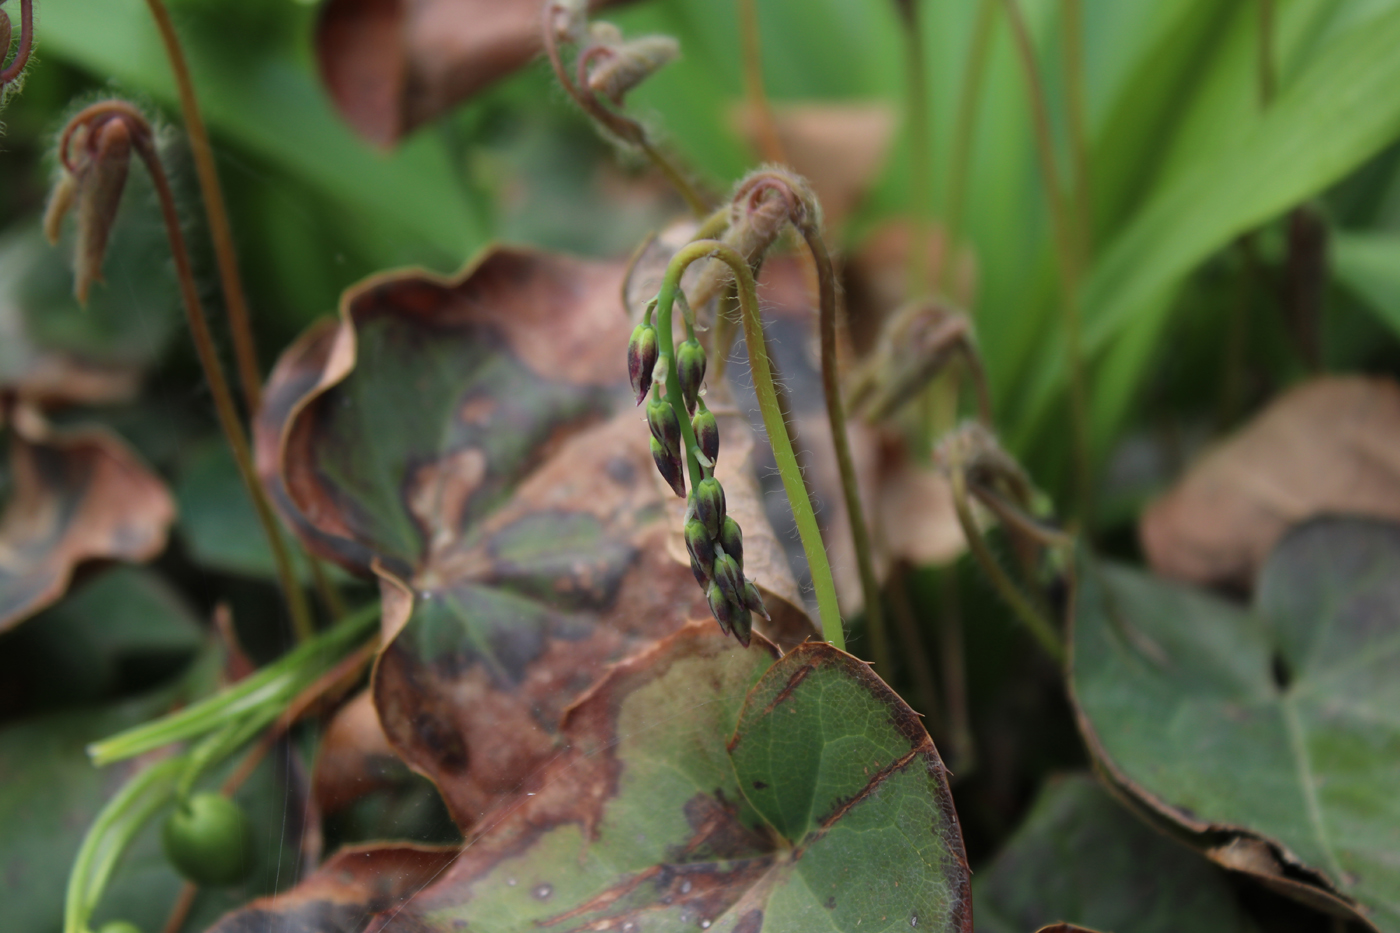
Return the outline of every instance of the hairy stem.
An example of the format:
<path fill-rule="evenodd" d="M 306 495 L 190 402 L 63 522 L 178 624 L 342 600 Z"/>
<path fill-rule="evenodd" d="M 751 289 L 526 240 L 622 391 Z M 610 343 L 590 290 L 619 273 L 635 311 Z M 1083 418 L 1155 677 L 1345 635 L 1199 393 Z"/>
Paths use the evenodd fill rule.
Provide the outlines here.
<path fill-rule="evenodd" d="M 1012 28 L 1014 43 L 1028 89 L 1039 165 L 1050 209 L 1056 253 L 1060 270 L 1063 321 L 1066 337 L 1067 366 L 1070 379 L 1070 400 L 1078 514 L 1086 524 L 1092 504 L 1092 470 L 1086 378 L 1084 370 L 1079 302 L 1081 268 L 1076 227 L 1060 184 L 1056 169 L 1046 95 L 1038 72 L 1033 45 L 1017 0 L 1001 0 Z"/>
<path fill-rule="evenodd" d="M 261 377 L 247 302 L 241 279 L 232 231 L 209 137 L 201 114 L 186 60 L 168 12 L 162 0 L 146 0 L 161 36 L 174 76 L 197 177 L 207 217 L 232 337 L 235 361 L 249 417 L 255 416 L 260 406 Z"/>
<path fill-rule="evenodd" d="M 744 74 L 745 94 L 752 115 L 756 123 L 756 134 L 760 156 L 765 162 L 786 163 L 787 159 L 776 126 L 776 120 L 766 93 L 763 75 L 760 32 L 756 0 L 738 0 L 738 16 Z"/>
<path fill-rule="evenodd" d="M 1059 664 L 1063 665 L 1065 658 L 1064 649 L 1054 629 L 1007 574 L 993 554 L 976 521 L 969 498 L 965 473 L 959 465 L 950 471 L 950 479 L 956 512 L 971 552 L 999 594 L 1046 652 Z"/>
<path fill-rule="evenodd" d="M 33 21 L 32 0 L 20 0 L 21 22 L 20 40 L 15 56 L 9 65 L 0 70 L 0 89 L 21 75 L 28 63 L 33 46 Z M 3 56 L 9 49 L 0 49 L 0 62 L 3 62 Z"/>
<path fill-rule="evenodd" d="M 213 397 L 219 422 L 231 449 L 241 478 L 252 499 L 259 522 L 268 540 L 296 636 L 303 643 L 314 637 L 314 627 L 308 603 L 293 570 L 290 556 L 267 498 L 254 470 L 249 443 L 218 357 L 206 316 L 201 305 L 173 194 L 161 161 L 149 137 L 142 133 L 136 137 L 135 144 L 153 180 L 166 227 L 189 326 L 198 356 Z"/>
<path fill-rule="evenodd" d="M 823 635 L 832 645 L 844 651 L 845 641 L 834 582 L 815 514 L 783 420 L 766 352 L 755 283 L 747 262 L 734 248 L 715 240 L 699 240 L 687 244 L 671 258 L 656 303 L 657 327 L 661 355 L 674 360 L 674 343 L 670 318 L 682 274 L 691 263 L 706 258 L 716 258 L 729 266 L 735 279 L 756 395 L 765 427 L 811 571 Z M 681 426 L 692 488 L 703 478 L 695 437 L 683 401 L 674 364 L 666 372 L 667 399 L 675 410 Z"/>
<path fill-rule="evenodd" d="M 698 219 L 710 216 L 711 208 L 681 170 L 651 143 L 643 126 L 639 123 L 608 108 L 587 87 L 586 81 L 576 83 L 566 68 L 559 48 L 555 16 L 556 5 L 548 4 L 542 19 L 542 39 L 549 61 L 559 83 L 580 108 L 614 137 L 642 152 L 672 185 Z M 586 66 L 586 60 L 579 60 L 580 71 Z"/>

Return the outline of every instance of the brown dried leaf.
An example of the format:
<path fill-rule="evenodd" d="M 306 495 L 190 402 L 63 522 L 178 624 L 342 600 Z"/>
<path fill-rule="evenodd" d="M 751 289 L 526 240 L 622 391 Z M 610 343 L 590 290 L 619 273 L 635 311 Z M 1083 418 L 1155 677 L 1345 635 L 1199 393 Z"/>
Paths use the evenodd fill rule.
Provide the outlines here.
<path fill-rule="evenodd" d="M 119 438 L 102 429 L 90 428 L 58 432 L 49 428 L 35 411 L 22 406 L 14 410 L 8 426 L 12 484 L 11 495 L 0 518 L 0 632 L 61 598 L 75 569 L 86 561 L 104 559 L 144 562 L 162 551 L 176 512 L 173 499 L 164 485 Z"/>
<path fill-rule="evenodd" d="M 895 126 L 894 110 L 885 102 L 843 103 L 780 104 L 773 107 L 774 129 L 790 167 L 810 182 L 822 206 L 827 231 L 837 231 L 869 190 L 885 163 Z M 758 115 L 747 102 L 734 107 L 731 117 L 734 126 L 757 150 L 761 131 Z"/>
<path fill-rule="evenodd" d="M 302 930 L 320 933 L 361 933 L 369 929 L 379 930 L 398 916 L 412 898 L 446 870 L 458 855 L 458 847 L 434 847 L 403 844 L 383 847 L 358 847 L 341 850 L 292 890 L 282 895 L 258 899 L 221 919 L 208 933 L 264 933 L 269 930 Z"/>
<path fill-rule="evenodd" d="M 441 115 L 495 81 L 525 65 L 542 51 L 540 17 L 542 0 L 331 0 L 322 9 L 314 40 L 322 80 L 345 119 L 364 139 L 388 148 L 414 128 Z M 614 5 L 623 0 L 593 0 L 593 9 Z"/>
<path fill-rule="evenodd" d="M 312 787 L 314 798 L 322 813 L 328 815 L 335 813 L 366 794 L 395 783 L 404 767 L 382 730 L 370 690 L 358 695 L 336 713 L 323 734 L 313 768 Z"/>
<path fill-rule="evenodd" d="M 1289 526 L 1323 513 L 1350 513 L 1400 519 L 1400 386 L 1388 379 L 1350 376 L 1319 378 L 1296 387 L 1275 400 L 1249 424 L 1201 457 L 1171 491 L 1148 508 L 1140 523 L 1140 537 L 1150 563 L 1160 575 L 1201 583 L 1250 587 L 1267 554 Z"/>

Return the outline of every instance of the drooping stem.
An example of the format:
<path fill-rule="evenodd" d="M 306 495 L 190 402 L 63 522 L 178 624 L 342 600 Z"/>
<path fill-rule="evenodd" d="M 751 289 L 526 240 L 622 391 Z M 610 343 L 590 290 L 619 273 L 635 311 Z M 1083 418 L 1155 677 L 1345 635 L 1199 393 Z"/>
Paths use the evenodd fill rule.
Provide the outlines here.
<path fill-rule="evenodd" d="M 931 196 L 933 174 L 931 149 L 927 62 L 917 0 L 906 0 L 897 5 L 904 20 L 906 72 L 906 125 L 909 138 L 911 219 L 913 228 L 907 260 L 906 291 L 908 298 L 927 294 L 932 284 L 929 273 L 929 248 L 932 235 Z"/>
<path fill-rule="evenodd" d="M 1009 576 L 993 554 L 977 523 L 969 500 L 966 477 L 960 465 L 948 471 L 956 512 L 971 552 L 999 594 L 1046 652 L 1059 664 L 1063 665 L 1065 658 L 1064 649 L 1055 630 Z"/>
<path fill-rule="evenodd" d="M 758 146 L 761 158 L 766 162 L 787 163 L 787 158 L 777 130 L 775 117 L 766 93 L 763 74 L 760 33 L 756 0 L 738 0 L 738 16 L 744 74 L 745 94 L 751 115 L 755 121 Z"/>
<path fill-rule="evenodd" d="M 954 264 L 952 258 L 962 237 L 963 210 L 967 200 L 968 172 L 978 106 L 992 32 L 993 19 L 997 0 L 979 0 L 973 34 L 963 75 L 953 139 L 947 199 L 947 217 L 950 252 L 949 260 L 944 263 L 945 286 L 950 283 Z"/>
<path fill-rule="evenodd" d="M 159 31 L 173 72 L 192 157 L 206 213 L 229 322 L 237 371 L 249 417 L 255 416 L 260 406 L 261 376 L 246 297 L 243 289 L 231 227 L 209 136 L 201 114 L 186 60 L 168 12 L 162 0 L 145 0 Z"/>
<path fill-rule="evenodd" d="M 919 709 L 927 719 L 937 722 L 942 719 L 942 710 L 938 698 L 932 669 L 908 592 L 910 567 L 902 562 L 891 575 L 889 590 L 891 605 L 891 614 L 907 648 L 907 654 L 905 658 L 919 704 Z"/>
<path fill-rule="evenodd" d="M 216 351 L 212 335 L 200 301 L 173 194 L 160 159 L 148 135 L 137 135 L 134 144 L 153 179 L 171 247 L 188 323 L 196 350 L 213 398 L 219 422 L 231 449 L 241 478 L 251 498 L 260 524 L 269 543 L 296 637 L 303 643 L 314 636 L 314 626 L 307 601 L 293 570 L 291 559 L 269 502 L 254 470 L 249 443 Z"/>
<path fill-rule="evenodd" d="M 641 151 L 672 185 L 698 219 L 710 216 L 711 208 L 681 170 L 650 141 L 644 127 L 639 123 L 609 108 L 588 88 L 586 78 L 576 83 L 565 66 L 558 43 L 557 4 L 545 5 L 542 21 L 542 40 L 549 61 L 559 83 L 580 108 L 609 133 L 624 143 Z M 577 66 L 582 72 L 587 66 L 587 56 L 581 56 Z"/>
<path fill-rule="evenodd" d="M 1076 246 L 1081 267 L 1087 267 L 1092 247 L 1092 211 L 1085 88 L 1082 0 L 1061 0 L 1062 14 L 1062 49 L 1067 102 L 1068 127 L 1072 162 L 1073 177 L 1074 207 L 1077 215 Z"/>
<path fill-rule="evenodd" d="M 667 268 L 658 297 L 656 309 L 660 355 L 675 360 L 671 316 L 682 274 L 691 263 L 706 258 L 716 258 L 729 266 L 734 275 L 755 391 L 765 427 L 810 568 L 824 639 L 843 651 L 845 643 L 834 581 L 814 511 L 785 427 L 766 352 L 755 283 L 747 262 L 734 248 L 715 240 L 700 240 L 689 243 L 675 254 Z M 666 368 L 667 399 L 675 411 L 681 427 L 692 488 L 703 478 L 695 437 L 682 398 L 675 365 Z"/>
<path fill-rule="evenodd" d="M 28 63 L 33 46 L 33 21 L 32 0 L 20 0 L 21 22 L 20 38 L 16 53 L 11 63 L 0 71 L 0 89 L 21 75 Z M 3 55 L 9 50 L 7 49 L 0 49 L 0 62 L 3 62 Z"/>
<path fill-rule="evenodd" d="M 1050 210 L 1062 295 L 1061 299 L 1070 385 L 1070 400 L 1078 514 L 1086 524 L 1092 504 L 1092 471 L 1087 390 L 1084 368 L 1079 302 L 1079 287 L 1082 267 L 1075 224 L 1056 170 L 1046 94 L 1038 72 L 1033 45 L 1017 0 L 1001 0 L 1013 32 L 1014 43 L 1028 89 L 1038 160 Z"/>

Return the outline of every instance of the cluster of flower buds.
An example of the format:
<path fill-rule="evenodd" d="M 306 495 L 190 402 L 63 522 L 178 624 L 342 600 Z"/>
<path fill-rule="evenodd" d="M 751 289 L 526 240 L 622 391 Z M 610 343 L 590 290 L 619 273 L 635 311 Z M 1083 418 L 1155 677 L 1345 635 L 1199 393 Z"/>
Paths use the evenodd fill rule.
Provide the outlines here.
<path fill-rule="evenodd" d="M 752 628 L 751 611 L 769 618 L 757 588 L 744 576 L 742 532 L 737 522 L 727 515 L 724 491 L 718 480 L 711 474 L 696 485 L 689 500 L 686 512 L 684 535 L 694 577 L 705 591 L 710 610 L 724 632 L 734 635 L 746 648 L 750 642 Z"/>
<path fill-rule="evenodd" d="M 588 22 L 587 3 L 582 0 L 551 0 L 546 6 L 546 15 L 552 17 L 554 33 L 558 40 L 568 42 L 580 48 L 579 79 L 593 94 L 606 99 L 616 106 L 621 106 L 627 93 L 679 56 L 679 44 L 673 37 L 662 35 L 648 35 L 627 41 L 616 26 L 604 21 Z"/>

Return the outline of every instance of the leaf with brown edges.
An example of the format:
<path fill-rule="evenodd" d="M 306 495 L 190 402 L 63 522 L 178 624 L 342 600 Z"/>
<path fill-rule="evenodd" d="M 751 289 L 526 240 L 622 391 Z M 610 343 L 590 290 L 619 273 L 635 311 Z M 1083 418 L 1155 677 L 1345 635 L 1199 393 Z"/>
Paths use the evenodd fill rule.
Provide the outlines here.
<path fill-rule="evenodd" d="M 366 140 L 384 147 L 392 146 L 412 129 L 444 113 L 497 80 L 524 66 L 542 52 L 540 18 L 544 0 L 331 0 L 322 9 L 315 36 L 315 49 L 322 80 L 345 120 Z M 614 5 L 621 0 L 593 0 L 592 8 Z"/>
<path fill-rule="evenodd" d="M 747 650 L 699 620 L 619 664 L 563 715 L 557 754 L 485 818 L 449 870 L 417 895 L 387 929 L 513 933 L 541 930 L 690 931 L 834 930 L 909 929 L 971 933 L 968 869 L 942 763 L 915 714 L 861 662 L 824 644 L 804 644 L 782 658 L 761 636 Z M 294 925 L 276 900 L 267 906 L 284 929 Z M 226 925 L 217 933 L 266 928 Z"/>
<path fill-rule="evenodd" d="M 9 628 L 61 598 L 77 566 L 92 560 L 147 561 L 163 550 L 175 512 L 172 498 L 164 485 L 118 437 L 100 428 L 52 431 L 36 412 L 20 405 L 1 429 L 7 437 L 11 489 L 0 518 L 0 631 Z"/>
<path fill-rule="evenodd" d="M 645 424 L 630 397 L 623 363 L 631 324 L 620 305 L 621 264 L 591 263 L 524 250 L 496 249 L 452 281 L 415 273 L 382 276 L 347 294 L 339 328 L 313 331 L 278 364 L 259 434 L 260 462 L 276 464 L 280 437 L 282 489 L 272 488 L 309 546 L 358 573 L 378 573 L 384 594 L 386 639 L 372 688 L 380 720 L 392 746 L 409 764 L 437 782 L 455 819 L 464 830 L 556 753 L 558 717 L 613 663 L 671 632 L 688 618 L 709 618 L 708 609 L 684 558 L 668 551 L 671 494 L 654 471 Z M 812 631 L 799 607 L 778 607 L 789 620 L 790 642 Z M 776 565 L 768 589 L 781 583 Z"/>

